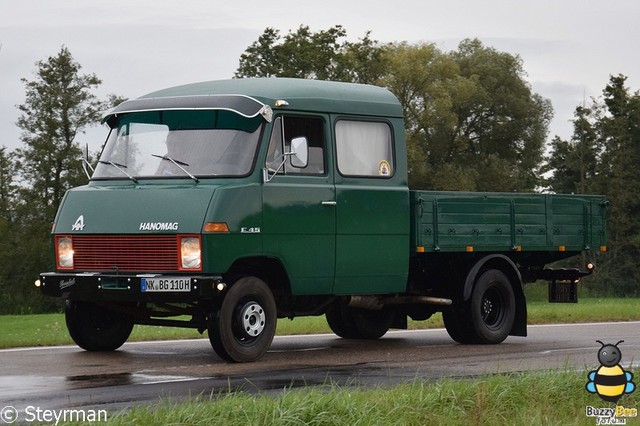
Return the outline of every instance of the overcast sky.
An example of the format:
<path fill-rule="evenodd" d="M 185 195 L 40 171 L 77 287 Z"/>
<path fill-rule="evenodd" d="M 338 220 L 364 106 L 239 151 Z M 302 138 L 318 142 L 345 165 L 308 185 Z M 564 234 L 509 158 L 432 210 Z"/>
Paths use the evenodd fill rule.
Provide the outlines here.
<path fill-rule="evenodd" d="M 573 130 L 570 123 L 575 107 L 587 99 L 600 96 L 611 75 L 625 74 L 633 91 L 640 89 L 640 2 L 633 0 L 603 2 L 599 0 L 441 0 L 391 1 L 369 0 L 277 1 L 153 0 L 0 0 L 0 144 L 12 149 L 20 146 L 19 131 L 15 124 L 19 115 L 16 105 L 24 103 L 25 88 L 20 78 L 34 79 L 35 62 L 54 56 L 66 45 L 84 73 L 95 73 L 103 82 L 96 93 L 101 97 L 111 93 L 133 98 L 158 89 L 190 82 L 230 78 L 238 66 L 239 55 L 268 27 L 278 28 L 283 34 L 307 24 L 314 32 L 341 24 L 354 42 L 371 29 L 371 38 L 382 41 L 434 42 L 443 51 L 455 50 L 464 38 L 479 38 L 487 46 L 520 55 L 533 91 L 552 100 L 555 113 L 549 139 L 555 135 L 568 138 Z M 80 139 L 97 148 L 101 142 L 102 132 L 92 131 Z"/>

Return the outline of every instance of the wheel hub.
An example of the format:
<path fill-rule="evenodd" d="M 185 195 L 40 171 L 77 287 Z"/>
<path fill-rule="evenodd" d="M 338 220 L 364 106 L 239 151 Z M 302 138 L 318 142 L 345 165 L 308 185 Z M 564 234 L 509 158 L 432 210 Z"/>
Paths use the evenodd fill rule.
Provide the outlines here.
<path fill-rule="evenodd" d="M 240 312 L 241 314 L 240 322 L 242 327 L 242 331 L 249 337 L 257 337 L 264 331 L 266 323 L 266 318 L 264 310 L 257 302 L 249 302 L 243 306 Z"/>
<path fill-rule="evenodd" d="M 484 299 L 483 302 L 482 311 L 483 309 L 483 315 L 485 318 L 489 317 L 489 316 L 493 310 L 493 302 L 489 299 Z"/>
<path fill-rule="evenodd" d="M 504 317 L 503 306 L 503 302 L 500 296 L 497 292 L 490 289 L 484 296 L 481 302 L 481 312 L 482 318 L 485 324 L 490 327 L 498 326 Z"/>

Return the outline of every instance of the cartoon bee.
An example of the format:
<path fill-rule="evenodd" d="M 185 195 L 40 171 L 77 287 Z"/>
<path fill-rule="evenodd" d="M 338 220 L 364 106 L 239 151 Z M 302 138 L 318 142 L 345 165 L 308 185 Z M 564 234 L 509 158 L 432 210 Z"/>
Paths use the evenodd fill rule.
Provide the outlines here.
<path fill-rule="evenodd" d="M 626 372 L 619 364 L 622 358 L 621 352 L 617 346 L 625 340 L 618 341 L 615 345 L 609 344 L 605 344 L 601 341 L 597 340 L 602 346 L 598 352 L 598 359 L 601 365 L 598 369 L 588 373 L 588 381 L 586 385 L 586 390 L 590 393 L 596 393 L 599 397 L 605 401 L 617 403 L 623 394 L 631 394 L 635 389 L 635 385 L 632 381 L 633 376 L 631 372 Z"/>

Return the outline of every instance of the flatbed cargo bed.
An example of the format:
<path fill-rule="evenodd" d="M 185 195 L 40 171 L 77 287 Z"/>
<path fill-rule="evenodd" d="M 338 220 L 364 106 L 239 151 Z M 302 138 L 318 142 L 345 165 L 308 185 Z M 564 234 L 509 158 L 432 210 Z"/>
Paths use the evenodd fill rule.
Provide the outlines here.
<path fill-rule="evenodd" d="M 605 250 L 606 238 L 606 201 L 604 196 L 506 193 L 478 193 L 443 191 L 410 191 L 412 210 L 412 245 L 419 252 L 505 252 L 522 251 L 577 252 L 588 250 Z"/>

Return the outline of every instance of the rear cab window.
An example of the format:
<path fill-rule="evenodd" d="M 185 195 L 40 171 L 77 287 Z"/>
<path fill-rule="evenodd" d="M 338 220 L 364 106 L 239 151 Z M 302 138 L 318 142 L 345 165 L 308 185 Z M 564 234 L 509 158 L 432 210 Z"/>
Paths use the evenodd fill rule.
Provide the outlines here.
<path fill-rule="evenodd" d="M 395 171 L 395 164 L 393 150 L 392 130 L 389 123 L 381 121 L 370 121 L 346 119 L 339 119 L 335 125 L 335 135 L 337 166 L 340 174 L 344 176 L 382 178 L 389 178 L 393 176 Z"/>

